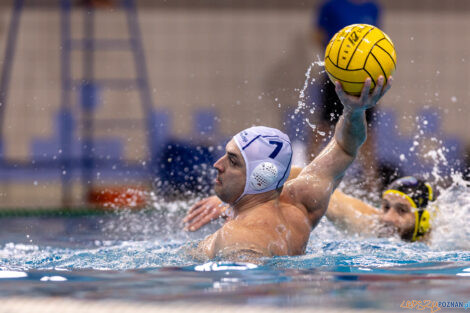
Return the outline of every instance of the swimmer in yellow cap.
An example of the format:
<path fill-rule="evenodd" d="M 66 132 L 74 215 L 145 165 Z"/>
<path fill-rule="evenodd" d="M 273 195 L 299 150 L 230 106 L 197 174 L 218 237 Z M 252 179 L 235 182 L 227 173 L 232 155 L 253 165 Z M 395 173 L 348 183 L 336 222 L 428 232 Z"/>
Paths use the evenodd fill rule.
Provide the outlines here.
<path fill-rule="evenodd" d="M 326 215 L 329 220 L 339 227 L 352 233 L 375 234 L 381 237 L 397 235 L 405 241 L 427 241 L 431 228 L 431 215 L 428 209 L 434 198 L 433 190 L 430 184 L 413 176 L 406 176 L 393 181 L 382 194 L 382 204 L 379 210 L 358 199 L 345 194 L 337 189 L 331 196 Z M 193 207 L 185 220 L 192 231 L 196 230 L 212 220 L 224 215 L 226 209 L 217 198 L 211 197 L 203 200 Z M 289 179 L 296 177 L 302 169 L 294 167 L 291 171 Z"/>
<path fill-rule="evenodd" d="M 387 188 L 383 195 L 383 205 L 384 215 L 382 218 L 383 222 L 388 223 L 396 227 L 397 223 L 394 222 L 394 218 L 390 216 L 390 210 L 393 208 L 390 203 L 387 203 L 387 198 L 405 198 L 407 201 L 406 212 L 412 213 L 414 218 L 407 217 L 410 219 L 411 228 L 400 228 L 400 235 L 402 239 L 414 241 L 422 239 L 429 233 L 430 229 L 431 216 L 428 210 L 427 211 L 428 204 L 434 200 L 434 195 L 433 190 L 430 184 L 424 181 L 411 176 L 407 176 L 396 180 Z"/>
<path fill-rule="evenodd" d="M 357 199 L 338 191 L 331 197 L 330 204 L 326 214 L 327 218 L 347 230 L 358 233 L 370 234 L 374 233 L 381 237 L 398 234 L 400 238 L 406 241 L 412 241 L 427 240 L 431 227 L 431 215 L 428 209 L 430 204 L 434 199 L 434 195 L 432 187 L 425 181 L 412 176 L 406 176 L 393 181 L 382 194 L 382 203 L 380 211 L 358 199 Z"/>

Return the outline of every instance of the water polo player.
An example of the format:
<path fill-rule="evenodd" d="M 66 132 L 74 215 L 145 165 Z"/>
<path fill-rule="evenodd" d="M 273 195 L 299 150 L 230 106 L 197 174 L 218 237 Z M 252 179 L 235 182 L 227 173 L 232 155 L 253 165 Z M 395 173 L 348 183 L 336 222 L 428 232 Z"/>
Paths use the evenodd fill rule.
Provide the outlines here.
<path fill-rule="evenodd" d="M 382 222 L 397 228 L 402 239 L 414 241 L 424 238 L 430 229 L 430 224 L 431 216 L 427 208 L 429 203 L 434 200 L 433 190 L 430 184 L 424 181 L 411 176 L 408 176 L 394 181 L 384 193 L 382 206 L 383 214 L 381 217 Z M 402 203 L 404 198 L 406 200 L 404 208 L 397 205 Z M 402 214 L 403 223 L 395 216 Z"/>
<path fill-rule="evenodd" d="M 329 219 L 349 230 L 360 233 L 374 233 L 381 237 L 386 236 L 399 235 L 402 240 L 410 241 L 425 240 L 430 230 L 431 215 L 428 210 L 428 205 L 434 200 L 433 189 L 427 182 L 412 176 L 406 176 L 398 179 L 392 182 L 382 194 L 382 205 L 380 211 L 355 198 L 346 195 L 338 191 L 332 196 L 326 215 Z"/>
<path fill-rule="evenodd" d="M 265 127 L 252 127 L 237 134 L 226 144 L 226 153 L 214 165 L 218 172 L 214 189 L 220 200 L 231 205 L 234 216 L 217 231 L 199 243 L 196 254 L 210 258 L 219 257 L 231 260 L 253 260 L 260 256 L 293 255 L 303 254 L 311 231 L 318 223 L 327 210 L 329 199 L 366 138 L 365 110 L 374 106 L 390 87 L 391 80 L 384 87 L 384 77 L 380 77 L 379 82 L 373 92 L 369 93 L 371 78 L 366 80 L 360 97 L 352 96 L 345 93 L 338 82 L 336 86 L 338 95 L 344 107 L 344 112 L 335 129 L 335 135 L 322 152 L 294 178 L 285 183 L 289 175 L 292 152 L 289 138 L 279 130 Z M 193 207 L 191 214 L 197 214 L 199 208 L 205 206 L 203 201 Z M 185 221 L 191 220 L 190 214 Z"/>

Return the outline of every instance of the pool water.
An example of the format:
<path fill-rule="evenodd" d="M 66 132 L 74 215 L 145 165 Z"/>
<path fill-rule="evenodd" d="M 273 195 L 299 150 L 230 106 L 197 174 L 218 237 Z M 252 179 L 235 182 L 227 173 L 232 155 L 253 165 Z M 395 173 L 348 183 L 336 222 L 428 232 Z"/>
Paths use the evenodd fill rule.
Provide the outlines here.
<path fill-rule="evenodd" d="M 468 187 L 464 181 L 458 181 L 441 193 L 439 200 L 439 214 L 435 220 L 430 244 L 403 242 L 396 238 L 371 238 L 346 234 L 324 219 L 312 233 L 305 256 L 277 257 L 264 260 L 262 265 L 228 263 L 220 261 L 201 263 L 191 258 L 186 252 L 189 247 L 220 226 L 219 220 L 195 233 L 183 232 L 180 222 L 191 202 L 156 203 L 145 211 L 77 217 L 13 217 L 0 219 L 0 297 L 19 296 L 33 297 L 64 296 L 79 299 L 114 299 L 157 302 L 180 301 L 242 304 L 268 306 L 298 306 L 340 308 L 367 308 L 396 311 L 405 310 L 406 301 L 438 301 L 442 310 L 451 310 L 448 306 L 461 306 L 452 311 L 463 311 L 470 298 L 470 232 L 468 225 L 470 209 Z"/>

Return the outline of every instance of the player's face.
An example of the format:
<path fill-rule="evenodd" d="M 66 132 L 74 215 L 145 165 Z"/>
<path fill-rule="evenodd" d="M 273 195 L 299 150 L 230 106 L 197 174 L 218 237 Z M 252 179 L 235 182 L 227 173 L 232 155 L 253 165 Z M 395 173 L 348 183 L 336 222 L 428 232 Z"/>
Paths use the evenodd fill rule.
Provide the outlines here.
<path fill-rule="evenodd" d="M 403 240 L 411 240 L 414 231 L 415 223 L 415 217 L 414 210 L 409 201 L 404 197 L 394 194 L 388 194 L 383 197 L 382 204 L 382 211 L 380 216 L 380 220 L 384 226 L 381 231 L 381 235 L 392 235 L 397 232 Z"/>
<path fill-rule="evenodd" d="M 227 203 L 234 203 L 243 192 L 244 190 L 246 179 L 246 165 L 244 159 L 239 150 L 233 138 L 226 146 L 226 153 L 214 165 L 218 172 L 214 188 L 216 195 L 223 201 Z"/>

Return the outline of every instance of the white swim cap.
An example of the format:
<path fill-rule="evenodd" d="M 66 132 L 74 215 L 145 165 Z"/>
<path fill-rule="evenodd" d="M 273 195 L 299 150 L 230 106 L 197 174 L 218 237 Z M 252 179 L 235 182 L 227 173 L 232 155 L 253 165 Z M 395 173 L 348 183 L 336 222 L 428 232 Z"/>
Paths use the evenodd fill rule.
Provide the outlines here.
<path fill-rule="evenodd" d="M 256 126 L 244 130 L 240 132 L 233 137 L 246 163 L 246 181 L 244 191 L 237 201 L 246 194 L 257 194 L 273 190 L 283 186 L 289 175 L 291 166 L 292 154 L 292 149 L 289 137 L 278 129 L 261 126 Z"/>

